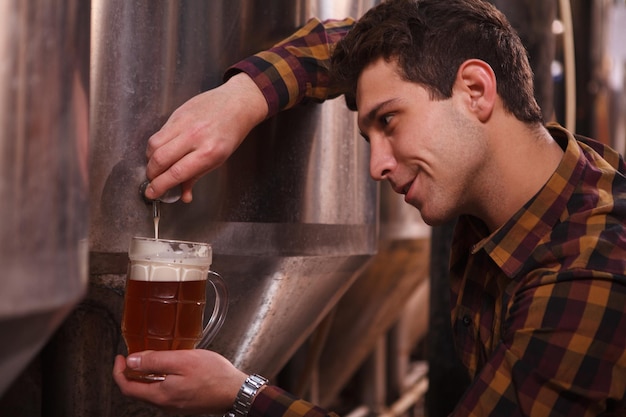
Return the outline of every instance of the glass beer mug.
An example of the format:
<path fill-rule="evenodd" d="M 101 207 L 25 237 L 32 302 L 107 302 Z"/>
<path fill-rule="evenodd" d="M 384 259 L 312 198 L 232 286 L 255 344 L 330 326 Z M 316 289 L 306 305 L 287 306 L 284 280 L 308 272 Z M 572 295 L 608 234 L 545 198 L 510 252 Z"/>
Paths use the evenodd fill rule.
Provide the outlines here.
<path fill-rule="evenodd" d="M 212 259 L 212 249 L 209 244 L 193 242 L 137 237 L 133 237 L 129 251 L 129 263 L 124 301 L 124 309 L 122 321 L 122 332 L 129 354 L 145 350 L 166 350 L 203 348 L 207 346 L 221 328 L 225 318 L 228 302 L 228 293 L 223 279 L 216 273 L 210 270 Z M 213 313 L 204 326 L 204 312 L 209 289 L 214 289 L 215 299 Z M 149 381 L 164 380 L 164 375 L 145 374 L 127 369 L 127 377 Z"/>

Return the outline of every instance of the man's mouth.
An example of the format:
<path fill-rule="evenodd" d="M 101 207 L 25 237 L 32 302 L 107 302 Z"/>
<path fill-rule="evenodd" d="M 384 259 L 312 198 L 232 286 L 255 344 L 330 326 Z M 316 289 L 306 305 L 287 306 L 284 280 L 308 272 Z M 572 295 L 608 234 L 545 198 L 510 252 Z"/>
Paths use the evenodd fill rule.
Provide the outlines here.
<path fill-rule="evenodd" d="M 412 182 L 409 182 L 402 186 L 397 186 L 393 185 L 393 188 L 395 192 L 399 194 L 406 195 L 411 187 L 412 186 Z"/>

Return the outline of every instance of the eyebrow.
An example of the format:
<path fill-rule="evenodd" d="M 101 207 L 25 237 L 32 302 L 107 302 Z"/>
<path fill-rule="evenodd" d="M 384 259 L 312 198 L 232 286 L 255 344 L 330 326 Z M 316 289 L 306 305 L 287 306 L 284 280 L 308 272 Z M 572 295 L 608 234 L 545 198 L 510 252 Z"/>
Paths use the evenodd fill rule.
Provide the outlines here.
<path fill-rule="evenodd" d="M 376 105 L 362 118 L 361 117 L 360 123 L 366 126 L 371 125 L 372 121 L 376 119 L 378 113 L 387 106 L 396 101 L 395 97 L 394 99 L 390 99 L 382 102 Z"/>
<path fill-rule="evenodd" d="M 377 115 L 386 107 L 398 100 L 394 98 L 381 102 L 376 105 L 363 117 L 359 121 L 359 125 L 369 126 L 376 119 Z M 359 134 L 369 143 L 369 137 L 359 128 Z"/>

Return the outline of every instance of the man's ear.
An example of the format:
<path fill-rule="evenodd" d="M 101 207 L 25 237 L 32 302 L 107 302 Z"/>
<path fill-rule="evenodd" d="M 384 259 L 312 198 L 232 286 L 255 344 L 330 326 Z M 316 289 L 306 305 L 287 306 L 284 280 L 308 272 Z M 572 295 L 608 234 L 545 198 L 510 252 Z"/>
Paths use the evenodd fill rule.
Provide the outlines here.
<path fill-rule="evenodd" d="M 467 101 L 468 110 L 476 115 L 481 122 L 486 122 L 491 116 L 494 109 L 497 97 L 497 87 L 495 74 L 491 66 L 482 60 L 475 59 L 471 59 L 462 63 L 458 70 L 454 86 L 455 91 L 463 94 Z"/>

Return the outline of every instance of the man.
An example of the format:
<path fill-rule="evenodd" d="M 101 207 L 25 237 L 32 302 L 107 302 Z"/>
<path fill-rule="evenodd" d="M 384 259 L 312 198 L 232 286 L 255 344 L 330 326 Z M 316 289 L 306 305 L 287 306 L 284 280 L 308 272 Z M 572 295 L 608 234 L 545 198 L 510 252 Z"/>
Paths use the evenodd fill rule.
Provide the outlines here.
<path fill-rule="evenodd" d="M 156 197 L 174 184 L 183 183 L 185 202 L 192 199 L 191 187 L 198 177 L 219 165 L 232 153 L 252 127 L 266 117 L 306 99 L 323 99 L 345 92 L 348 104 L 358 111 L 358 125 L 371 146 L 370 172 L 374 179 L 388 181 L 432 226 L 459 217 L 451 252 L 451 322 L 457 351 L 473 382 L 453 412 L 453 416 L 579 416 L 626 415 L 626 184 L 624 160 L 614 151 L 588 139 L 577 137 L 557 126 L 544 127 L 533 94 L 532 75 L 523 46 L 504 17 L 483 0 L 390 0 L 372 9 L 354 27 L 350 20 L 320 23 L 314 20 L 286 42 L 234 66 L 247 74 L 236 74 L 223 86 L 192 99 L 175 112 L 160 132 L 150 139 L 148 150 L 148 176 L 153 181 L 147 197 Z M 249 379 L 216 352 L 197 351 L 147 352 L 115 359 L 114 377 L 123 393 L 170 409 L 218 414 L 232 410 L 238 416 L 324 415 L 328 412 L 296 398 L 254 376 Z M 149 385 L 128 380 L 122 374 L 126 366 L 168 374 L 165 381 Z M 325 71 L 325 55 L 336 42 L 330 74 Z M 241 102 L 248 113 L 242 117 Z"/>

